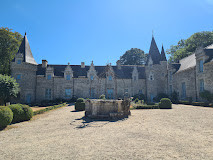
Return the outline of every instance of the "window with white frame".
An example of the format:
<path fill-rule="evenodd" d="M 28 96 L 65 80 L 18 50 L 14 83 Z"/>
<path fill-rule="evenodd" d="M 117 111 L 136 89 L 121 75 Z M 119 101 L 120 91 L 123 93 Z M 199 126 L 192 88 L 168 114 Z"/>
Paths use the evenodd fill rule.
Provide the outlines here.
<path fill-rule="evenodd" d="M 50 90 L 49 88 L 45 90 L 45 98 L 49 100 L 51 99 L 51 88 Z"/>

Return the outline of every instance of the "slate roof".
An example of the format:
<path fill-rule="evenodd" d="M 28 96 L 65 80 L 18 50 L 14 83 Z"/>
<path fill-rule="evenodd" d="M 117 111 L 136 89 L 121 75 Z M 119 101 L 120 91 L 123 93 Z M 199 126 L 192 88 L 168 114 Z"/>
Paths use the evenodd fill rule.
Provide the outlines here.
<path fill-rule="evenodd" d="M 182 72 L 180 71 L 187 70 L 188 69 L 196 66 L 196 62 L 195 53 L 191 55 L 189 55 L 189 56 L 184 58 L 179 61 L 180 65 L 180 67 L 178 71 L 176 72 Z"/>
<path fill-rule="evenodd" d="M 132 74 L 134 67 L 135 66 L 121 66 L 121 69 L 118 69 L 117 66 L 112 66 L 113 70 L 115 74 L 115 77 L 119 79 L 132 79 Z M 78 78 L 79 76 L 83 76 L 87 77 L 87 71 L 89 70 L 90 66 L 85 66 L 85 68 L 81 68 L 81 65 L 70 65 L 73 71 L 73 74 L 74 78 Z M 65 67 L 66 69 L 67 65 L 48 65 L 49 68 L 49 66 L 53 68 L 54 68 L 54 75 L 56 76 L 63 77 L 64 75 Z M 107 77 L 106 76 L 106 66 L 95 66 L 95 69 L 97 73 L 98 77 L 103 78 Z M 138 66 L 137 67 L 139 74 L 139 79 L 145 79 L 145 68 L 146 67 Z M 38 75 L 45 75 L 45 68 L 42 68 L 42 64 L 37 65 L 38 69 L 36 73 Z"/>
<path fill-rule="evenodd" d="M 150 48 L 147 60 L 147 65 L 150 57 L 151 57 L 153 62 L 153 64 L 160 64 L 161 56 L 155 41 L 154 37 L 152 35 L 152 39 Z"/>
<path fill-rule="evenodd" d="M 17 54 L 20 53 L 24 54 L 23 55 L 23 62 L 31 63 L 32 64 L 36 64 L 37 66 L 37 64 L 32 54 L 29 43 L 25 32 L 25 35 L 20 46 Z"/>
<path fill-rule="evenodd" d="M 165 54 L 164 48 L 162 44 L 161 55 L 161 60 L 159 61 L 167 61 Z"/>

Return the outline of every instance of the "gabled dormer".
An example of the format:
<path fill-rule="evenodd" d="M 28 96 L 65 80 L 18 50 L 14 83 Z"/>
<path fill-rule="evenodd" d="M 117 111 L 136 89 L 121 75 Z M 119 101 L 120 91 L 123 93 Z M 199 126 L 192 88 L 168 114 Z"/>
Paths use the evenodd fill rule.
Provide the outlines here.
<path fill-rule="evenodd" d="M 14 60 L 12 61 L 15 61 L 17 63 L 24 62 L 32 64 L 37 65 L 37 64 L 32 54 L 29 43 L 25 32 L 25 35 L 20 46 L 18 51 L 16 55 Z"/>
<path fill-rule="evenodd" d="M 134 66 L 133 72 L 132 73 L 132 77 L 133 81 L 137 81 L 138 79 L 138 71 L 137 66 Z"/>
<path fill-rule="evenodd" d="M 106 72 L 106 77 L 107 81 L 109 81 L 110 82 L 114 80 L 115 76 L 115 74 L 113 68 L 112 69 L 111 63 L 109 64 L 107 64 L 105 72 Z"/>
<path fill-rule="evenodd" d="M 87 76 L 90 81 L 92 81 L 96 79 L 97 79 L 97 73 L 95 69 L 93 61 L 92 60 L 90 67 L 90 68 L 87 73 Z"/>
<path fill-rule="evenodd" d="M 64 74 L 65 81 L 66 80 L 71 80 L 71 79 L 73 76 L 73 71 L 70 65 L 70 64 L 69 62 L 65 69 Z"/>
<path fill-rule="evenodd" d="M 54 68 L 49 66 L 46 68 L 46 79 L 48 80 L 52 80 L 52 79 L 54 76 Z"/>

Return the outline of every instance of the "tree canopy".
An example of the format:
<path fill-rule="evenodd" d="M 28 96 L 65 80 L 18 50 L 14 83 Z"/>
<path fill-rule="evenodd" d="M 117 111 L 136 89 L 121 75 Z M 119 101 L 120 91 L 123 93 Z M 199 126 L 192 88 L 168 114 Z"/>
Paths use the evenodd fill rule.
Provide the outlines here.
<path fill-rule="evenodd" d="M 120 57 L 120 61 L 122 65 L 140 65 L 145 64 L 147 56 L 147 54 L 145 54 L 143 50 L 136 48 L 131 48 L 131 49 L 127 51 Z"/>
<path fill-rule="evenodd" d="M 22 39 L 23 38 L 21 34 L 17 32 L 12 32 L 12 29 L 6 28 L 1 27 L 0 30 L 0 74 L 5 74 L 9 75 L 10 73 L 10 63 L 13 59 L 18 50 L 19 47 L 21 43 Z"/>
<path fill-rule="evenodd" d="M 17 97 L 18 94 L 20 89 L 19 90 L 19 85 L 14 78 L 10 78 L 12 77 L 5 75 L 1 75 L 0 73 L 0 103 L 1 101 L 4 105 L 11 97 Z"/>
<path fill-rule="evenodd" d="M 186 40 L 182 39 L 179 41 L 177 45 L 173 45 L 167 50 L 167 54 L 169 54 L 171 55 L 169 61 L 170 62 L 176 62 L 183 58 L 188 56 L 195 52 L 196 48 L 201 47 L 205 47 L 212 44 L 213 42 L 213 31 L 202 31 L 204 32 L 199 32 L 195 33 L 187 39 Z"/>

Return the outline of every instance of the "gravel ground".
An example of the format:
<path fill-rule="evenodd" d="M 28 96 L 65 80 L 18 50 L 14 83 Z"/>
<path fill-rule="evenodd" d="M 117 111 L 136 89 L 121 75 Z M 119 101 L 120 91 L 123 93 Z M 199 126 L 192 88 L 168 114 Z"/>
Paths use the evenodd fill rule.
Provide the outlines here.
<path fill-rule="evenodd" d="M 13 125 L 13 129 L 5 130 L 0 132 L 0 160 L 8 159 L 19 160 L 39 159 L 37 160 L 49 159 L 122 159 L 194 159 L 192 160 L 205 159 L 209 160 L 213 159 L 213 108 L 196 107 L 181 105 L 173 105 L 173 110 L 131 110 L 132 115 L 127 119 L 115 122 L 103 121 L 97 121 L 89 122 L 82 119 L 84 112 L 71 112 L 75 108 L 72 106 L 64 107 L 35 117 L 33 120 Z"/>

